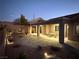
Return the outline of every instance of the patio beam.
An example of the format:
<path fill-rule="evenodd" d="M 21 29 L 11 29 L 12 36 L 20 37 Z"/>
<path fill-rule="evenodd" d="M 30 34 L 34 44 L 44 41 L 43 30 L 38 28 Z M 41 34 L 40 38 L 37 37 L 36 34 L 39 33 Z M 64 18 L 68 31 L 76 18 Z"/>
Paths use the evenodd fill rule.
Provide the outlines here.
<path fill-rule="evenodd" d="M 59 43 L 63 44 L 64 42 L 64 21 L 61 19 L 59 23 Z"/>

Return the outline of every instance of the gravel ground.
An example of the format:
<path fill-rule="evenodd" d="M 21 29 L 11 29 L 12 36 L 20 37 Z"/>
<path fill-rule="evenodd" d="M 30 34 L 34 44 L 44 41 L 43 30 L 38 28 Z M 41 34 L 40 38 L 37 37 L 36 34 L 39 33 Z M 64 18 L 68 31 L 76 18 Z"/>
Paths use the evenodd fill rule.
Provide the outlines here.
<path fill-rule="evenodd" d="M 19 36 L 17 35 L 13 38 L 15 38 L 14 41 L 14 43 L 12 44 L 8 44 L 6 48 L 6 56 L 8 56 L 8 58 L 6 59 L 19 59 L 20 54 L 22 53 L 29 59 L 45 59 L 44 53 L 46 52 L 56 56 L 57 57 L 53 59 L 76 59 L 74 58 L 79 59 L 76 57 L 78 56 L 74 54 L 71 50 L 72 50 L 74 49 L 70 47 L 65 45 L 63 46 L 62 46 L 63 47 L 59 49 L 59 51 L 57 51 L 57 49 L 54 47 L 59 47 L 57 48 L 61 47 L 61 46 L 58 42 L 58 39 L 53 37 L 49 37 L 44 35 L 40 35 L 38 38 L 36 35 L 27 34 L 29 35 L 25 35 Z M 77 43 L 74 42 L 72 43 L 75 43 L 75 44 L 72 45 L 71 43 L 68 42 L 70 41 L 66 41 L 66 43 L 71 45 L 72 46 L 76 46 L 74 45 Z M 50 50 L 51 45 L 53 48 L 53 50 Z M 3 48 L 2 51 L 0 46 L 0 50 L 1 54 L 3 49 L 4 50 Z M 72 42 L 71 40 L 70 42 Z M 55 49 L 56 51 L 54 51 Z"/>

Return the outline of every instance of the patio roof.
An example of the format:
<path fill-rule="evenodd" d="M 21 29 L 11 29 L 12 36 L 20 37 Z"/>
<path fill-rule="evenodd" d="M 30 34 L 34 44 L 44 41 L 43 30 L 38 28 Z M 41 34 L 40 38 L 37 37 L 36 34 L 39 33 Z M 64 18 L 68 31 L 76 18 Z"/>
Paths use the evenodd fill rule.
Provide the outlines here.
<path fill-rule="evenodd" d="M 38 25 L 49 24 L 53 24 L 58 23 L 62 20 L 65 22 L 63 23 L 75 22 L 79 22 L 79 13 L 74 13 L 76 14 L 72 14 L 68 15 L 55 18 L 50 19 L 46 21 L 33 23 L 33 25 Z"/>
<path fill-rule="evenodd" d="M 36 25 L 44 22 L 46 21 L 42 18 L 41 17 L 33 19 L 30 23 L 32 25 Z"/>

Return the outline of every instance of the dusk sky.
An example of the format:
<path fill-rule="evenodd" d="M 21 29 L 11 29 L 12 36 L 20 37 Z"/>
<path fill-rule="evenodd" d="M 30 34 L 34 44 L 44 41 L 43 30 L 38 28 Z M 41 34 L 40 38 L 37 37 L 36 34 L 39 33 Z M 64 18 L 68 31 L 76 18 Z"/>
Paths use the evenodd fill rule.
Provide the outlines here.
<path fill-rule="evenodd" d="M 32 20 L 34 15 L 35 18 L 41 17 L 46 20 L 50 19 L 51 18 L 55 18 L 61 16 L 68 15 L 69 14 L 78 13 L 79 11 L 79 0 L 0 0 L 0 20 L 12 21 L 17 18 L 19 18 L 22 13 L 27 19 L 28 17 L 28 20 Z"/>

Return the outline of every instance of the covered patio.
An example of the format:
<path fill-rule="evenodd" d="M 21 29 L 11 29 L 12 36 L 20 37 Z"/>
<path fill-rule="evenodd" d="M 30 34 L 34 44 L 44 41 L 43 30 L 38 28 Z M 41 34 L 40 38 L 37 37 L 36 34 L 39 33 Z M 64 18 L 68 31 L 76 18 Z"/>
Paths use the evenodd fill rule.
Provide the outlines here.
<path fill-rule="evenodd" d="M 79 35 L 78 32 L 79 34 L 78 30 L 79 32 L 79 26 L 78 28 L 79 23 L 78 25 L 79 20 L 76 19 L 79 19 L 79 13 L 75 13 L 77 14 L 73 14 L 60 17 L 56 18 L 50 19 L 46 21 L 41 22 L 40 20 L 40 22 L 32 23 L 30 26 L 30 34 L 36 33 L 37 36 L 40 36 L 40 34 L 46 35 L 46 36 L 54 38 L 57 40 L 58 40 L 58 42 L 62 44 L 66 41 L 68 41 L 65 39 L 71 40 L 78 40 Z M 78 33 L 75 32 L 77 31 Z M 77 28 L 76 29 L 76 27 L 77 27 Z M 33 31 L 33 32 L 32 33 L 32 31 Z M 74 39 L 74 38 L 75 38 L 76 39 Z"/>
<path fill-rule="evenodd" d="M 31 34 L 35 35 L 40 36 L 40 35 L 44 37 L 42 38 L 46 38 L 42 35 L 44 35 L 52 39 L 53 41 L 53 38 L 57 41 L 61 43 L 64 43 L 64 39 L 69 39 L 68 38 L 68 24 L 65 24 L 63 18 L 54 18 L 56 19 L 51 19 L 47 21 L 43 22 L 39 22 L 35 23 L 30 26 L 30 34 Z M 65 40 L 65 41 L 66 41 L 67 40 Z"/>

